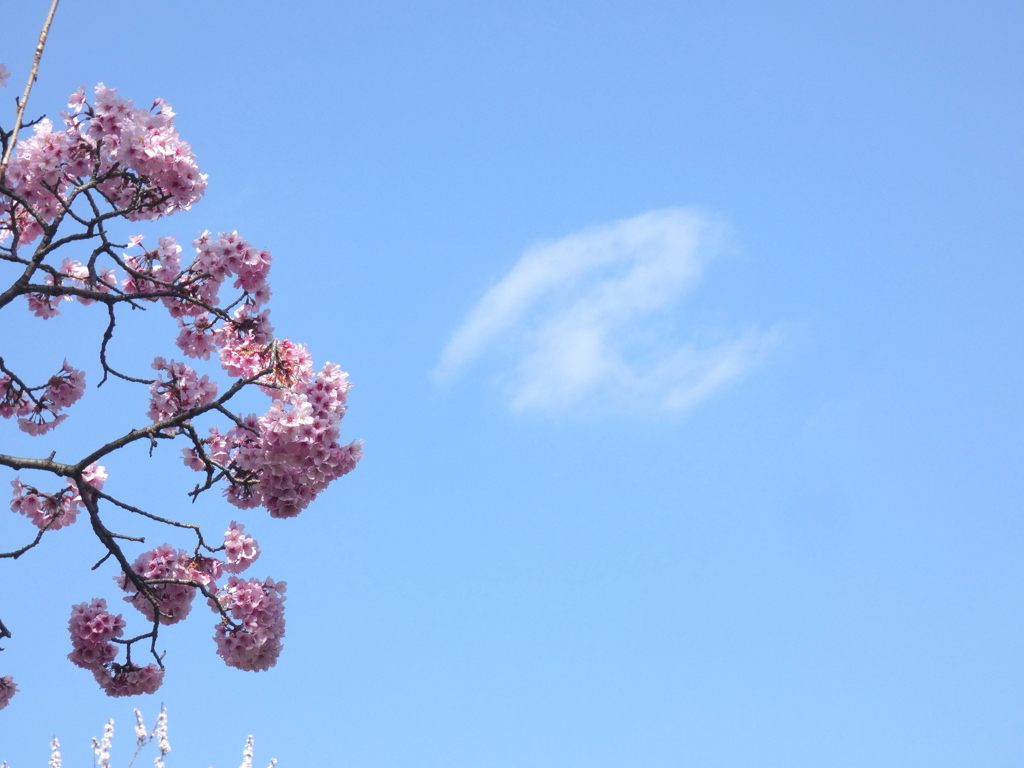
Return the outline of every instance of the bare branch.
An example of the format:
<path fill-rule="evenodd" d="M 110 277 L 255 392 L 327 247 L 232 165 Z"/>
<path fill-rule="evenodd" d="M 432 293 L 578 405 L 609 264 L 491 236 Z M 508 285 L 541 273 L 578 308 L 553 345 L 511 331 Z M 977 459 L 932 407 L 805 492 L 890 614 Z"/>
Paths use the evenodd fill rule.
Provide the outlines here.
<path fill-rule="evenodd" d="M 142 577 L 135 572 L 132 568 L 112 533 L 104 526 L 99 516 L 99 512 L 94 495 L 88 491 L 96 491 L 82 481 L 79 489 L 88 488 L 85 492 L 81 493 L 82 500 L 88 510 L 93 530 L 112 556 L 117 560 L 125 576 L 152 605 L 156 617 L 160 616 L 159 604 L 157 599 Z M 80 476 L 76 480 L 82 480 Z"/>
<path fill-rule="evenodd" d="M 8 467 L 15 470 L 30 469 L 45 471 L 63 477 L 72 477 L 81 471 L 82 467 L 53 461 L 52 458 L 42 459 L 25 458 L 0 454 L 0 465 Z"/>
<path fill-rule="evenodd" d="M 14 637 L 10 631 L 4 624 L 0 619 L 0 639 Z M 0 647 L 0 651 L 4 650 Z"/>
<path fill-rule="evenodd" d="M 40 529 L 33 541 L 19 549 L 11 552 L 4 553 L 0 553 L 0 558 L 8 558 L 17 559 L 23 554 L 39 544 L 43 535 L 49 527 L 50 523 L 47 524 L 47 525 Z"/>
<path fill-rule="evenodd" d="M 97 386 L 102 386 L 107 380 L 109 372 L 124 380 L 140 384 L 151 385 L 154 380 L 147 380 L 128 376 L 119 372 L 111 367 L 108 362 L 106 354 L 107 346 L 113 335 L 113 332 L 116 322 L 115 312 L 113 303 L 107 305 L 109 321 L 102 338 L 99 355 L 103 372 L 103 377 Z"/>
<path fill-rule="evenodd" d="M 90 570 L 96 571 L 112 554 L 108 551 L 97 563 L 92 566 Z"/>
<path fill-rule="evenodd" d="M 40 61 L 49 31 L 59 0 L 53 1 L 38 40 L 33 65 L 23 94 L 18 104 L 18 108 L 14 125 L 6 150 L 0 163 L 0 183 L 3 180 L 12 150 L 16 142 L 18 131 L 21 126 L 30 93 L 33 85 L 37 78 Z"/>
<path fill-rule="evenodd" d="M 209 546 L 205 541 L 199 525 L 184 523 L 156 515 L 121 501 L 93 487 L 92 492 L 97 496 L 104 499 L 125 510 L 171 526 L 193 530 L 199 540 L 195 551 L 202 547 L 211 552 L 223 550 L 224 546 L 214 548 Z"/>

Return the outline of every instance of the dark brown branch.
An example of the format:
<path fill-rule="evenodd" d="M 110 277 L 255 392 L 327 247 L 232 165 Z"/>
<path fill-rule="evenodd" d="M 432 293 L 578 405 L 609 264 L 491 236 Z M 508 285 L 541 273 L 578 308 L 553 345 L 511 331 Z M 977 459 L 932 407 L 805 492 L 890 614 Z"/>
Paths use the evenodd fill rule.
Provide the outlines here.
<path fill-rule="evenodd" d="M 74 470 L 80 471 L 117 449 L 141 439 L 154 439 L 167 436 L 162 434 L 165 430 L 174 429 L 195 417 L 212 410 L 216 410 L 246 386 L 254 383 L 272 371 L 270 367 L 259 372 L 252 377 L 238 380 L 222 395 L 211 403 L 193 408 L 140 429 L 136 429 L 114 440 L 90 454 L 75 465 Z M 4 457 L 0 454 L 0 465 Z"/>
<path fill-rule="evenodd" d="M 154 383 L 154 380 L 148 380 L 132 377 L 121 373 L 110 366 L 107 360 L 106 352 L 108 344 L 112 338 L 116 322 L 115 312 L 113 304 L 107 304 L 109 321 L 102 338 L 100 349 L 100 360 L 103 371 L 103 376 L 97 387 L 101 386 L 107 381 L 108 372 L 124 380 L 149 386 Z"/>
<path fill-rule="evenodd" d="M 49 527 L 52 522 L 52 519 L 47 525 L 40 529 L 33 541 L 19 549 L 8 553 L 0 553 L 0 558 L 6 558 L 17 559 L 23 554 L 39 544 L 43 535 Z"/>
<path fill-rule="evenodd" d="M 0 465 L 8 467 L 15 470 L 30 469 L 45 471 L 63 477 L 73 477 L 83 469 L 77 465 L 71 465 L 53 461 L 52 458 L 42 459 L 25 458 L 0 454 Z"/>
<path fill-rule="evenodd" d="M 211 592 L 205 585 L 200 582 L 194 580 L 190 580 L 166 578 L 160 578 L 156 579 L 146 579 L 147 584 L 163 584 L 187 586 L 196 588 L 203 596 L 212 601 L 217 605 L 217 609 L 226 625 L 233 631 L 241 629 L 240 625 L 236 624 L 221 603 L 219 598 L 215 592 Z"/>
<path fill-rule="evenodd" d="M 17 559 L 23 554 L 39 544 L 44 534 L 52 525 L 59 516 L 55 514 L 48 519 L 44 526 L 40 528 L 34 540 L 29 544 L 24 546 L 18 550 L 7 553 L 0 553 L 0 558 L 6 558 Z"/>
<path fill-rule="evenodd" d="M 171 519 L 162 517 L 133 506 L 117 499 L 109 495 L 102 491 L 93 488 L 92 492 L 97 496 L 104 499 L 125 510 L 171 526 L 193 530 L 198 538 L 197 550 L 202 547 L 211 552 L 215 552 L 224 549 L 224 544 L 216 548 L 211 547 L 206 543 L 199 526 L 195 524 L 182 523 Z"/>
<path fill-rule="evenodd" d="M 152 604 L 155 617 L 160 615 L 158 600 L 146 583 L 145 579 L 138 575 L 132 568 L 112 533 L 104 526 L 99 516 L 98 506 L 93 493 L 96 490 L 82 481 L 79 486 L 81 498 L 89 513 L 93 530 L 102 543 L 118 562 L 126 578 L 134 584 L 138 592 L 144 596 Z M 81 481 L 81 475 L 75 481 Z M 84 488 L 90 489 L 83 493 Z"/>
<path fill-rule="evenodd" d="M 36 390 L 45 388 L 46 384 L 38 387 L 28 387 L 14 372 L 7 368 L 4 359 L 0 356 L 0 372 L 10 378 L 13 383 L 17 385 L 20 390 L 28 396 L 37 407 L 41 405 L 39 399 L 32 393 Z"/>
<path fill-rule="evenodd" d="M 96 571 L 112 554 L 108 551 L 97 563 L 92 566 L 90 570 Z"/>

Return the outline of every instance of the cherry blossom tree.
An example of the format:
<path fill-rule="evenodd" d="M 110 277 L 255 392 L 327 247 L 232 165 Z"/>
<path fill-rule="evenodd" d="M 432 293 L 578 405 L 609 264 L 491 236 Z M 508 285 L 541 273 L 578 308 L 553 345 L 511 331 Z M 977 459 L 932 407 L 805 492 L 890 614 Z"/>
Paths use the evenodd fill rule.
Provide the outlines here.
<path fill-rule="evenodd" d="M 307 347 L 276 335 L 269 316 L 271 254 L 234 233 L 201 233 L 188 247 L 165 235 L 150 246 L 130 230 L 190 208 L 201 199 L 208 184 L 188 143 L 177 133 L 172 106 L 158 98 L 145 110 L 101 82 L 89 96 L 83 86 L 71 95 L 58 123 L 44 117 L 26 120 L 25 111 L 54 8 L 54 2 L 11 128 L 0 128 L 0 312 L 29 312 L 43 323 L 57 316 L 70 301 L 91 307 L 104 317 L 105 330 L 96 341 L 94 365 L 87 373 L 80 349 L 52 353 L 52 376 L 37 382 L 19 372 L 28 357 L 40 355 L 28 339 L 3 334 L 0 350 L 0 417 L 27 434 L 50 440 L 72 426 L 64 424 L 90 382 L 126 388 L 123 408 L 138 410 L 138 427 L 102 437 L 87 454 L 59 460 L 51 444 L 29 457 L 0 453 L 0 465 L 15 473 L 10 510 L 27 518 L 24 542 L 0 542 L 0 558 L 10 563 L 23 556 L 37 556 L 49 538 L 76 524 L 90 527 L 97 549 L 97 567 L 113 567 L 116 587 L 144 624 L 139 631 L 126 631 L 130 621 L 97 596 L 71 607 L 69 661 L 91 673 L 108 696 L 155 692 L 164 675 L 164 655 L 157 644 L 161 628 L 185 620 L 199 595 L 213 613 L 216 651 L 230 667 L 263 671 L 276 664 L 284 631 L 284 582 L 241 576 L 261 554 L 259 546 L 240 521 L 211 537 L 195 524 L 166 516 L 145 500 L 121 498 L 103 464 L 110 455 L 136 444 L 148 445 L 152 458 L 156 447 L 177 440 L 181 462 L 199 474 L 192 499 L 216 488 L 240 512 L 261 507 L 275 519 L 298 516 L 329 483 L 352 470 L 361 456 L 361 441 L 340 443 L 339 429 L 350 385 L 345 372 L 331 362 L 316 369 Z M 116 369 L 108 357 L 126 310 L 166 311 L 174 323 L 178 351 L 196 364 L 157 357 L 129 371 Z M 176 543 L 147 548 L 142 537 L 110 526 L 104 516 L 113 509 L 163 524 Z M 265 413 L 242 413 L 233 406 L 239 393 L 254 388 L 265 395 Z M 0 677 L 0 710 L 17 690 L 11 675 Z M 14 636 L 0 616 L 0 639 Z M 0 64 L 0 87 L 12 75 Z"/>

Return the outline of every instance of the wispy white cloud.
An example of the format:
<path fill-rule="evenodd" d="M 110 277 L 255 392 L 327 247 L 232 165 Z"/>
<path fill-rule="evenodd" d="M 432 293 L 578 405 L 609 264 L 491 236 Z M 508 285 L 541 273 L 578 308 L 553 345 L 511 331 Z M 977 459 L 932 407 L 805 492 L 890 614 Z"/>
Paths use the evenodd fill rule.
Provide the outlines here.
<path fill-rule="evenodd" d="M 443 349 L 435 374 L 440 381 L 451 381 L 486 352 L 500 350 L 500 377 L 514 409 L 555 409 L 575 406 L 597 396 L 603 404 L 684 411 L 756 365 L 778 341 L 778 332 L 753 329 L 712 343 L 683 342 L 661 327 L 665 312 L 675 307 L 695 284 L 709 261 L 720 251 L 726 228 L 696 211 L 669 208 L 584 231 L 527 250 L 505 278 L 485 293 Z"/>

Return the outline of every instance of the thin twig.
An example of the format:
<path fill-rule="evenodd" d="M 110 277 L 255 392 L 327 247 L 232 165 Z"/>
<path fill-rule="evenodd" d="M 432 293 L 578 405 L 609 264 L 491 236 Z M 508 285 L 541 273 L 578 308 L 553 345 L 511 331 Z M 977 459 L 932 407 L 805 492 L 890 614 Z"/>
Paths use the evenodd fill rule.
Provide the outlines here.
<path fill-rule="evenodd" d="M 100 567 L 112 554 L 108 551 L 96 564 L 92 566 L 90 570 L 94 571 Z"/>
<path fill-rule="evenodd" d="M 18 132 L 21 126 L 30 93 L 33 85 L 37 78 L 40 61 L 51 24 L 55 14 L 59 0 L 53 1 L 39 37 L 33 64 L 26 86 L 19 104 L 15 121 L 8 144 L 0 165 L 0 182 L 2 182 L 12 152 L 16 142 Z"/>

